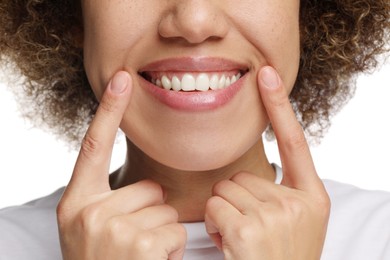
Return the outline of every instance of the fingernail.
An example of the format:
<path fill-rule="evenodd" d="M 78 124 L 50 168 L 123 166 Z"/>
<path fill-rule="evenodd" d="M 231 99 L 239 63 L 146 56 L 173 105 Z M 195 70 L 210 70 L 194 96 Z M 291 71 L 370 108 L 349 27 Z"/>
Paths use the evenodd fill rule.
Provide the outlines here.
<path fill-rule="evenodd" d="M 127 87 L 128 83 L 128 76 L 126 72 L 119 72 L 115 74 L 111 81 L 110 87 L 113 93 L 116 94 L 120 94 L 124 92 Z"/>
<path fill-rule="evenodd" d="M 266 87 L 271 88 L 275 88 L 279 86 L 279 77 L 276 71 L 271 67 L 264 67 L 260 72 L 260 76 L 263 83 Z"/>

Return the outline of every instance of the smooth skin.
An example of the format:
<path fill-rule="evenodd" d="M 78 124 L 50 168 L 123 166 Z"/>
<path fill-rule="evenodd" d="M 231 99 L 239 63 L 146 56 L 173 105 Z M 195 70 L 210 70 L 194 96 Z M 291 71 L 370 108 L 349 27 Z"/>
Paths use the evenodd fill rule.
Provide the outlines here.
<path fill-rule="evenodd" d="M 269 65 L 276 69 L 289 92 L 293 87 L 299 66 L 300 49 L 299 34 L 299 0 L 246 0 L 242 1 L 230 0 L 164 0 L 130 0 L 120 1 L 98 0 L 83 0 L 84 38 L 84 63 L 90 84 L 99 100 L 109 81 L 117 71 L 125 70 L 131 75 L 133 82 L 133 97 L 128 110 L 124 113 L 121 128 L 129 140 L 128 153 L 129 167 L 136 167 L 140 161 L 147 161 L 140 168 L 124 170 L 120 177 L 120 187 L 138 180 L 128 172 L 136 172 L 141 178 L 151 178 L 145 172 L 146 166 L 153 177 L 159 176 L 158 182 L 166 187 L 170 185 L 169 201 L 175 196 L 177 209 L 182 205 L 198 205 L 199 201 L 180 201 L 180 198 L 190 197 L 197 198 L 207 178 L 229 178 L 238 171 L 244 170 L 261 174 L 272 181 L 274 172 L 262 150 L 262 134 L 269 124 L 267 116 L 262 106 L 256 81 L 257 74 L 261 67 Z M 248 70 L 243 81 L 244 86 L 231 102 L 216 110 L 190 113 L 184 111 L 172 109 L 160 103 L 142 87 L 142 79 L 139 75 L 139 71 L 149 64 L 158 61 L 175 58 L 189 58 L 196 59 L 201 58 L 221 58 L 242 64 Z M 188 189 L 189 182 L 196 191 L 189 196 L 185 196 Z M 184 221 L 198 221 L 203 214 L 191 219 L 187 215 Z M 163 183 L 167 175 L 172 177 L 168 183 Z M 210 171 L 204 176 L 199 173 L 204 171 Z M 180 170 L 176 175 L 174 169 Z M 215 171 L 223 167 L 223 171 Z M 140 160 L 133 160 L 137 156 Z M 177 190 L 182 188 L 183 192 Z"/>
<path fill-rule="evenodd" d="M 263 66 L 272 66 L 277 71 L 288 93 L 294 85 L 299 67 L 300 47 L 299 16 L 300 0 L 247 0 L 243 1 L 229 0 L 171 0 L 167 1 L 155 0 L 148 1 L 140 0 L 113 1 L 108 0 L 82 0 L 84 64 L 88 79 L 96 96 L 100 101 L 110 80 L 117 71 L 127 71 L 132 78 L 132 99 L 123 115 L 120 127 L 127 137 L 127 155 L 123 167 L 110 177 L 112 188 L 117 189 L 145 179 L 153 180 L 163 187 L 167 195 L 166 203 L 178 210 L 180 222 L 204 221 L 206 203 L 212 194 L 213 185 L 219 181 L 229 179 L 239 172 L 246 171 L 273 182 L 275 178 L 275 172 L 265 153 L 262 136 L 270 122 L 259 94 L 257 75 Z M 201 63 L 202 58 L 227 60 L 241 65 L 236 65 L 246 71 L 241 80 L 243 86 L 231 101 L 217 109 L 191 112 L 174 109 L 158 101 L 146 91 L 140 72 L 153 62 L 176 58 L 176 67 L 167 70 L 193 70 L 197 66 L 188 67 L 180 61 L 182 57 Z M 216 69 L 207 67 L 207 61 L 202 70 L 211 73 Z"/>
<path fill-rule="evenodd" d="M 259 70 L 257 81 L 263 104 L 276 134 L 284 173 L 282 185 L 275 185 L 273 182 L 249 173 L 239 172 L 231 178 L 220 181 L 214 185 L 211 197 L 207 200 L 204 217 L 207 230 L 218 248 L 222 250 L 226 259 L 312 260 L 320 258 L 326 232 L 330 208 L 329 198 L 316 172 L 304 134 L 295 116 L 288 98 L 288 94 L 281 79 L 272 67 L 266 66 Z M 184 228 L 178 221 L 178 212 L 172 207 L 164 202 L 167 196 L 160 185 L 150 180 L 145 180 L 111 191 L 108 175 L 111 153 L 117 130 L 130 101 L 133 87 L 130 75 L 125 72 L 117 72 L 102 96 L 98 111 L 85 136 L 71 180 L 58 206 L 57 211 L 63 259 L 182 259 L 186 241 L 186 233 Z"/>

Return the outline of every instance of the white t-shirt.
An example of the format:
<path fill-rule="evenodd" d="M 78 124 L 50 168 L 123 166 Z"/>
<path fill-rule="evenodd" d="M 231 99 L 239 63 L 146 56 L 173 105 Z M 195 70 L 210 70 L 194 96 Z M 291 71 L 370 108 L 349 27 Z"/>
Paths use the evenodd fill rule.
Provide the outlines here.
<path fill-rule="evenodd" d="M 332 202 L 331 213 L 326 240 L 321 260 L 390 260 L 390 193 L 381 191 L 367 191 L 348 185 L 328 180 L 323 180 Z M 55 208 L 64 189 L 60 189 L 49 196 L 33 201 L 21 206 L 11 207 L 0 210 L 0 260 L 49 260 L 62 259 L 59 244 Z M 184 224 L 187 230 L 187 242 L 184 260 L 212 260 L 223 259 L 223 255 L 214 245 L 208 236 L 203 222 L 189 223 Z M 277 176 L 276 183 L 280 183 L 282 175 L 281 169 L 277 167 Z"/>

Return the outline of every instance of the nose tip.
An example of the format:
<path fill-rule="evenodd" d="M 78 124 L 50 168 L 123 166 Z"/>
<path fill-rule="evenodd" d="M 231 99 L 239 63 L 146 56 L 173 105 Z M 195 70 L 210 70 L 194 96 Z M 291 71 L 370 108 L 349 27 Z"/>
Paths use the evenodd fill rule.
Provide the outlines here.
<path fill-rule="evenodd" d="M 209 39 L 223 38 L 226 34 L 228 29 L 227 22 L 224 17 L 222 10 L 208 1 L 197 0 L 199 1 L 180 1 L 174 7 L 161 21 L 159 25 L 159 34 L 164 38 L 184 38 L 188 43 L 195 44 L 203 42 Z"/>

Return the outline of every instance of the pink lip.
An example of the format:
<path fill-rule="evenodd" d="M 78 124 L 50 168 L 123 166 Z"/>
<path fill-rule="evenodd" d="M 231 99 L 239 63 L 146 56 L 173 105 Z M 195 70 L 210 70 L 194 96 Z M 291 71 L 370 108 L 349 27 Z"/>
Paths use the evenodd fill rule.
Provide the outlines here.
<path fill-rule="evenodd" d="M 206 71 L 210 72 L 215 71 L 225 71 L 237 69 L 242 70 L 246 70 L 249 68 L 243 64 L 229 60 L 218 58 L 196 57 L 198 58 L 186 57 L 181 58 L 174 58 L 162 60 L 151 63 L 140 69 L 140 72 L 149 71 L 194 71 L 192 72 L 201 71 Z"/>
<path fill-rule="evenodd" d="M 244 84 L 243 83 L 246 75 L 243 75 L 237 82 L 224 89 L 201 92 L 196 91 L 192 92 L 188 92 L 167 90 L 160 88 L 140 76 L 141 85 L 155 98 L 160 102 L 174 109 L 178 110 L 191 112 L 211 110 L 216 109 L 225 105 L 234 98 Z M 142 68 L 139 72 L 156 71 L 185 72 L 198 72 L 202 71 L 207 72 L 238 70 L 246 72 L 248 67 L 242 64 L 234 62 L 229 60 L 217 58 L 177 58 L 173 59 L 168 59 L 159 61 L 149 64 Z"/>

